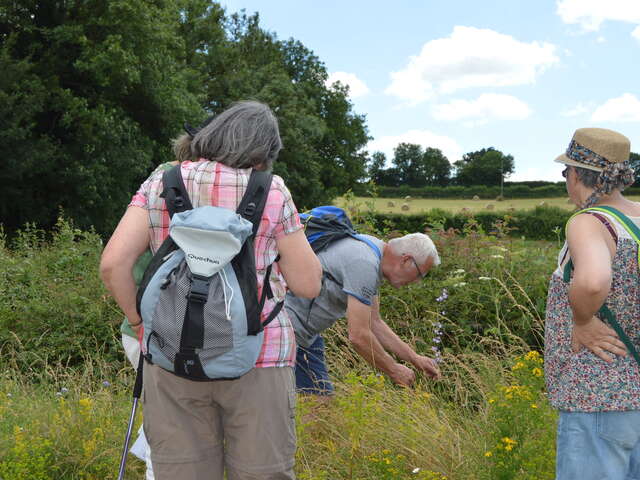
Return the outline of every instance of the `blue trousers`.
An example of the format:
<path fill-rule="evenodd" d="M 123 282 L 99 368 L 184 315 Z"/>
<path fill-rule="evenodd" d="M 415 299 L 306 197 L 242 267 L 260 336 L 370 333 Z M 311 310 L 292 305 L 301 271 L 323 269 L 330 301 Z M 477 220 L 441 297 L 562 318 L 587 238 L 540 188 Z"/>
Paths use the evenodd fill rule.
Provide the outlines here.
<path fill-rule="evenodd" d="M 556 480 L 640 480 L 640 411 L 618 411 L 587 413 L 561 411 L 558 424 L 557 447 Z"/>
<path fill-rule="evenodd" d="M 319 334 L 313 344 L 309 348 L 298 347 L 297 350 L 295 371 L 296 385 L 296 390 L 300 393 L 323 395 L 331 395 L 334 390 L 333 385 L 329 378 L 325 360 L 325 346 L 322 338 Z"/>

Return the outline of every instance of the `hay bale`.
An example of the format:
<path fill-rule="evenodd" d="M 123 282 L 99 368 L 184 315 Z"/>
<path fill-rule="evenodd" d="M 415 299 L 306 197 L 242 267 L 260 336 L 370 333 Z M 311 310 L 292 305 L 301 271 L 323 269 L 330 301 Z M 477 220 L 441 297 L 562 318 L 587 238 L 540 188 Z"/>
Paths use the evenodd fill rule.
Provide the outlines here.
<path fill-rule="evenodd" d="M 390 200 L 387 204 L 387 206 L 391 208 L 394 207 L 395 207 L 395 202 L 391 201 Z"/>
<path fill-rule="evenodd" d="M 504 199 L 505 198 L 501 195 L 497 196 L 495 200 L 499 202 L 503 201 Z"/>
<path fill-rule="evenodd" d="M 410 210 L 410 206 L 406 203 L 405 203 L 401 206 L 401 210 L 404 211 L 408 211 Z"/>
<path fill-rule="evenodd" d="M 474 201 L 476 201 L 480 200 L 480 197 L 478 195 L 474 195 L 473 198 Z"/>
<path fill-rule="evenodd" d="M 412 197 L 408 195 L 406 195 L 404 200 L 406 201 L 404 202 L 410 202 L 412 199 Z"/>
<path fill-rule="evenodd" d="M 492 204 L 487 204 L 485 208 L 487 210 L 494 210 L 494 205 Z"/>
<path fill-rule="evenodd" d="M 543 201 L 539 203 L 539 206 L 547 206 L 547 203 L 544 201 Z"/>

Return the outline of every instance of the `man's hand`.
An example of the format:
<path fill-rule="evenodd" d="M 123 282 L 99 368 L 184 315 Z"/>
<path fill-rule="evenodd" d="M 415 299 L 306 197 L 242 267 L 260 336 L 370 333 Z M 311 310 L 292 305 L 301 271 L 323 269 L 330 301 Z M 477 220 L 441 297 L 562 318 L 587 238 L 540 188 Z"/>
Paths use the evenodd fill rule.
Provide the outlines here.
<path fill-rule="evenodd" d="M 594 315 L 587 323 L 580 325 L 574 324 L 572 334 L 572 352 L 578 352 L 581 347 L 585 347 L 600 358 L 609 363 L 613 362 L 613 358 L 609 355 L 611 353 L 622 356 L 626 356 L 627 352 L 625 345 L 618 337 L 614 330 L 608 326 Z"/>
<path fill-rule="evenodd" d="M 412 358 L 412 363 L 415 367 L 417 369 L 425 374 L 430 377 L 436 379 L 440 379 L 441 375 L 440 370 L 436 362 L 431 358 L 425 356 L 417 355 L 413 360 Z"/>
<path fill-rule="evenodd" d="M 398 385 L 402 386 L 409 387 L 415 382 L 415 374 L 413 370 L 401 364 L 395 364 L 392 371 L 389 375 L 392 381 Z"/>

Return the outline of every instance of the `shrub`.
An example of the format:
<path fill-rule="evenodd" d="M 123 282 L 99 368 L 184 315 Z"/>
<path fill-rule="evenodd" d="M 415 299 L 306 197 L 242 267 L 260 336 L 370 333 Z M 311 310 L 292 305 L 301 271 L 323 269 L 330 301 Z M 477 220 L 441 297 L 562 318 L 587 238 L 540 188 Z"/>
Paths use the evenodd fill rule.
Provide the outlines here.
<path fill-rule="evenodd" d="M 481 226 L 483 231 L 489 233 L 499 233 L 496 224 L 509 225 L 508 234 L 533 240 L 564 240 L 564 226 L 572 213 L 556 207 L 538 206 L 531 210 L 520 210 L 511 212 L 489 211 L 483 211 L 472 214 L 465 212 L 454 213 L 440 209 L 434 209 L 425 213 L 413 214 L 401 214 L 370 212 L 363 214 L 367 219 L 356 218 L 360 223 L 368 222 L 371 230 L 382 235 L 391 231 L 406 232 L 423 232 L 427 228 L 436 226 L 444 230 L 453 229 L 462 232 L 472 218 Z"/>
<path fill-rule="evenodd" d="M 59 363 L 69 366 L 78 366 L 84 363 L 84 357 L 99 351 L 107 360 L 116 361 L 121 358 L 116 339 L 121 316 L 113 301 L 108 298 L 98 274 L 98 267 L 102 246 L 99 236 L 91 232 L 80 231 L 64 220 L 59 220 L 56 229 L 48 239 L 44 232 L 28 226 L 17 234 L 9 249 L 4 238 L 0 242 L 0 345 L 6 349 L 9 345 L 22 354 L 14 358 L 25 371 L 39 371 L 51 363 Z M 0 361 L 1 367 L 7 359 L 4 355 Z"/>

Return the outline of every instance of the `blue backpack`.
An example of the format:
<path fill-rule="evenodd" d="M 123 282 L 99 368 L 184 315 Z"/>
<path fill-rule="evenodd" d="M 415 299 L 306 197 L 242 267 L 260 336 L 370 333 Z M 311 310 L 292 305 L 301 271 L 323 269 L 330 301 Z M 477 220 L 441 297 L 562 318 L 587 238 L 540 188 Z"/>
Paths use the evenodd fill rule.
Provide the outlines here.
<path fill-rule="evenodd" d="M 335 206 L 318 206 L 308 212 L 299 214 L 302 223 L 305 228 L 305 234 L 315 254 L 327 248 L 332 243 L 343 238 L 350 237 L 366 243 L 376 254 L 379 258 L 383 257 L 380 248 L 364 236 L 357 233 L 346 213 L 343 209 Z"/>

